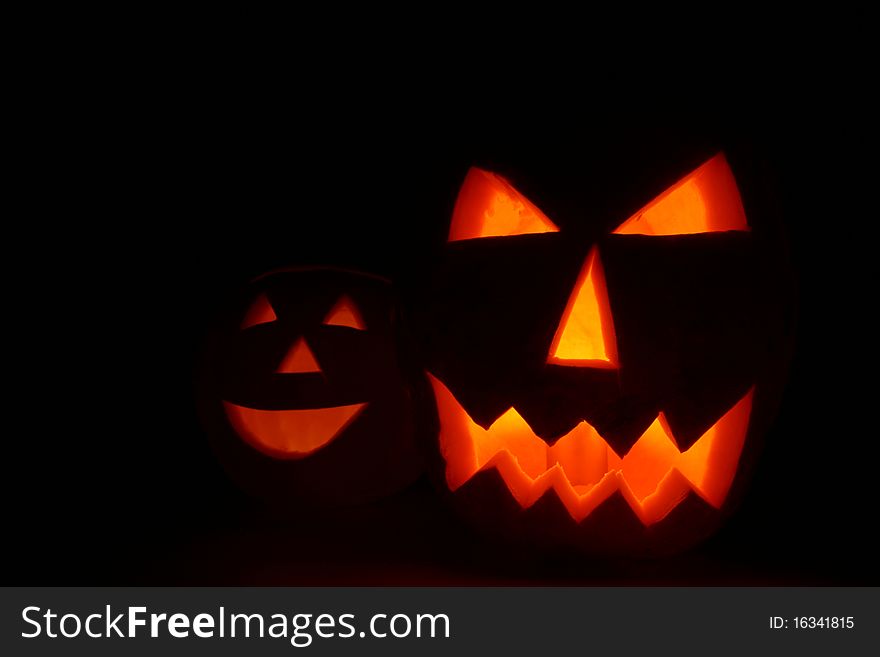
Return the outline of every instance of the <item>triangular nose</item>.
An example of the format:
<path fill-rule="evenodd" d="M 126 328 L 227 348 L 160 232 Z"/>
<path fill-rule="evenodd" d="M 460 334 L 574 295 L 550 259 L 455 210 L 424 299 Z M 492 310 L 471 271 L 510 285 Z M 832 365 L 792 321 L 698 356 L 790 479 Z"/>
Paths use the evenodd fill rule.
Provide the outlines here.
<path fill-rule="evenodd" d="M 322 371 L 312 352 L 308 346 L 304 338 L 299 338 L 287 353 L 276 371 L 279 373 L 309 373 Z"/>
<path fill-rule="evenodd" d="M 597 248 L 595 246 L 590 253 L 564 313 L 551 347 L 548 362 L 563 365 L 608 368 L 617 367 L 617 351 L 613 323 L 603 271 Z"/>

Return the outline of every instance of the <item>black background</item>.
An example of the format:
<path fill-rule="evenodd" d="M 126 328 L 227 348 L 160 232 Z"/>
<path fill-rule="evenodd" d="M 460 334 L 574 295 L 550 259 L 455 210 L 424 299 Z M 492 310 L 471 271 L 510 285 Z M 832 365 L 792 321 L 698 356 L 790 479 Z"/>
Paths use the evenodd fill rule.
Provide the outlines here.
<path fill-rule="evenodd" d="M 45 164 L 46 185 L 37 185 L 22 234 L 6 244 L 17 249 L 7 349 L 21 367 L 9 376 L 7 443 L 4 584 L 590 584 L 878 584 L 871 534 L 877 511 L 873 365 L 872 212 L 867 121 L 853 110 L 806 113 L 799 103 L 718 114 L 698 104 L 659 119 L 638 111 L 612 118 L 581 107 L 548 118 L 527 112 L 503 122 L 478 105 L 461 127 L 438 109 L 413 103 L 379 111 L 346 109 L 289 114 L 259 103 L 230 102 L 221 95 L 206 103 L 152 102 L 133 114 L 121 108 L 93 130 L 64 124 Z M 425 479 L 393 499 L 368 507 L 328 513 L 297 509 L 283 518 L 239 494 L 214 459 L 195 413 L 194 370 L 203 333 L 227 290 L 274 266 L 313 263 L 362 266 L 417 288 L 427 255 L 442 244 L 456 188 L 447 175 L 487 144 L 524 145 L 610 132 L 747 140 L 764 160 L 787 226 L 798 289 L 798 339 L 785 399 L 749 493 L 737 513 L 720 533 L 691 553 L 667 560 L 610 562 L 542 555 L 497 545 L 478 537 L 445 509 Z"/>

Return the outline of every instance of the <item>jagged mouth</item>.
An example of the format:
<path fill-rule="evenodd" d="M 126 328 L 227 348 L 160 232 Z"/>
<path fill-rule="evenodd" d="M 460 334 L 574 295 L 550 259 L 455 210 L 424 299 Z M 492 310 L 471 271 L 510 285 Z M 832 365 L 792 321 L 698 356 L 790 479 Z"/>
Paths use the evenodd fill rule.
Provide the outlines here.
<path fill-rule="evenodd" d="M 239 436 L 256 449 L 274 458 L 281 459 L 297 459 L 309 456 L 329 443 L 343 432 L 355 419 L 367 403 L 322 408 L 285 410 L 265 410 L 242 406 L 224 400 L 227 417 Z"/>
<path fill-rule="evenodd" d="M 693 491 L 714 508 L 721 508 L 736 473 L 750 418 L 754 386 L 686 451 L 680 452 L 662 412 L 625 455 L 618 455 L 589 423 L 583 421 L 551 446 L 537 436 L 517 411 L 511 407 L 486 430 L 476 424 L 445 385 L 429 373 L 437 402 L 440 424 L 440 448 L 446 463 L 446 480 L 450 490 L 455 491 L 478 473 L 495 468 L 520 506 L 527 509 L 552 490 L 559 498 L 575 521 L 579 522 L 618 490 L 645 526 L 659 522 Z"/>

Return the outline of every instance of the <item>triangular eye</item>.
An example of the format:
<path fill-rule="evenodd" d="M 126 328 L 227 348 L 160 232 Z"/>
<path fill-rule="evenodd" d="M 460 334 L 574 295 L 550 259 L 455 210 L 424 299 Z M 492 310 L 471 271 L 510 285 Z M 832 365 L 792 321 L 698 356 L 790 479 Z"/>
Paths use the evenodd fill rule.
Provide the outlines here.
<path fill-rule="evenodd" d="M 613 233 L 657 236 L 691 234 L 728 231 L 749 231 L 739 191 L 724 154 L 719 154 L 676 183 L 619 226 Z"/>
<path fill-rule="evenodd" d="M 366 330 L 367 327 L 357 308 L 349 297 L 343 295 L 325 318 L 323 323 L 326 325 L 341 326 L 352 328 L 358 330 Z"/>
<path fill-rule="evenodd" d="M 263 293 L 256 299 L 247 312 L 241 325 L 241 329 L 245 329 L 255 325 L 271 322 L 278 319 L 265 293 Z"/>
<path fill-rule="evenodd" d="M 480 238 L 509 236 L 560 231 L 558 227 L 506 180 L 501 176 L 472 166 L 460 188 L 453 212 L 448 241 L 455 241 Z"/>

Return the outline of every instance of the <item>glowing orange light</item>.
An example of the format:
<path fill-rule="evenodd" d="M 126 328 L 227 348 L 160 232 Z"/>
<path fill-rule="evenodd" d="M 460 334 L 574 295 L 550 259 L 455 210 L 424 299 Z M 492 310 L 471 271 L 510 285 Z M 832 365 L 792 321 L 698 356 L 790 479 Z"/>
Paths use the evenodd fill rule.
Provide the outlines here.
<path fill-rule="evenodd" d="M 520 235 L 536 233 L 559 232 L 558 227 L 501 176 L 472 166 L 468 173 L 459 192 L 453 212 L 448 241 L 454 241 L 487 237 Z"/>
<path fill-rule="evenodd" d="M 327 325 L 343 326 L 359 330 L 366 330 L 366 325 L 356 307 L 352 301 L 347 296 L 343 296 L 331 310 L 328 314 L 323 323 Z"/>
<path fill-rule="evenodd" d="M 725 231 L 749 231 L 739 191 L 732 173 L 723 153 L 714 157 L 668 189 L 614 230 L 614 234 L 635 234 L 656 236 L 690 234 Z"/>
<path fill-rule="evenodd" d="M 474 422 L 442 382 L 429 375 L 436 396 L 440 421 L 440 446 L 446 465 L 446 480 L 453 492 L 481 470 L 496 468 L 519 505 L 526 509 L 552 488 L 575 520 L 582 520 L 618 489 L 644 525 L 650 525 L 662 519 L 692 490 L 715 508 L 721 508 L 733 480 L 748 427 L 753 395 L 752 389 L 685 452 L 679 452 L 661 413 L 625 456 L 619 457 L 589 423 L 582 422 L 551 447 L 536 435 L 515 409 L 511 408 L 486 430 Z"/>
<path fill-rule="evenodd" d="M 224 402 L 225 409 L 230 422 L 241 437 L 258 450 L 276 458 L 292 459 L 305 457 L 327 444 L 343 431 L 366 405 L 366 403 L 327 408 L 298 410 L 260 410 L 241 406 L 228 402 Z"/>
<path fill-rule="evenodd" d="M 589 254 L 564 312 L 551 346 L 548 361 L 560 365 L 603 367 L 617 367 L 617 350 L 613 323 L 603 271 L 597 248 L 595 246 Z"/>
<path fill-rule="evenodd" d="M 266 295 L 262 293 L 253 303 L 246 314 L 240 328 L 245 329 L 255 325 L 275 321 L 277 317 Z"/>
<path fill-rule="evenodd" d="M 277 370 L 278 373 L 302 373 L 321 372 L 321 369 L 316 360 L 312 352 L 309 348 L 304 338 L 299 338 L 285 356 Z"/>

